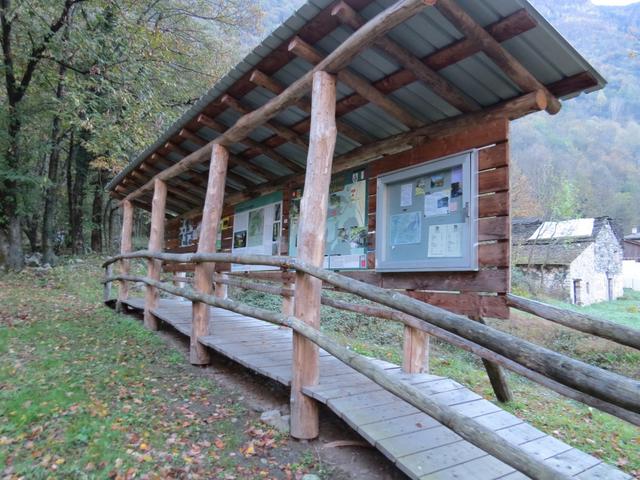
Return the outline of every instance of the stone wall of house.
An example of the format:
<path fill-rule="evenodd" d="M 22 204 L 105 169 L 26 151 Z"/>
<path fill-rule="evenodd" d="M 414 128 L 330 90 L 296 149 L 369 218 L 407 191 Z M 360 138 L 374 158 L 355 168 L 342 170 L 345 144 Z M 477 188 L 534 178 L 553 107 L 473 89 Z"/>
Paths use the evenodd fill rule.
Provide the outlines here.
<path fill-rule="evenodd" d="M 541 266 L 519 267 L 514 267 L 513 277 L 520 287 L 527 289 L 533 295 L 543 294 L 564 301 L 572 301 L 570 290 L 571 281 L 569 279 L 569 266 L 546 265 L 543 269 Z"/>
<path fill-rule="evenodd" d="M 601 229 L 594 243 L 585 249 L 571 264 L 567 280 L 571 301 L 575 303 L 573 283 L 577 280 L 581 280 L 581 304 L 586 305 L 609 300 L 609 282 L 611 281 L 612 294 L 614 299 L 623 295 L 624 280 L 622 274 L 622 249 L 619 242 L 613 233 L 609 225 L 605 225 Z"/>

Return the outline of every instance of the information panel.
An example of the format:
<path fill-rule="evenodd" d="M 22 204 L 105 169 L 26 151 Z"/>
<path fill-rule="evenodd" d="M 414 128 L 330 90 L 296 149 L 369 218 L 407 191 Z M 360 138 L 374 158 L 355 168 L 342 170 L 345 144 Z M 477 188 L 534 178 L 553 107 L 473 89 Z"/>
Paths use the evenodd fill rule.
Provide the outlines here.
<path fill-rule="evenodd" d="M 250 254 L 279 255 L 282 230 L 282 192 L 276 193 L 248 201 L 237 205 L 235 209 L 233 227 L 232 253 L 240 254 Z M 232 264 L 231 271 L 272 270 L 276 267 L 254 265 L 246 265 Z"/>
<path fill-rule="evenodd" d="M 376 220 L 376 270 L 392 272 L 401 271 L 446 271 L 477 270 L 477 151 L 471 151 L 398 171 L 378 177 Z"/>
<path fill-rule="evenodd" d="M 332 179 L 330 189 L 325 242 L 325 255 L 324 268 L 337 269 L 359 269 L 366 268 L 367 239 L 368 232 L 367 211 L 367 184 L 363 169 L 349 173 L 338 175 Z M 298 223 L 302 190 L 298 189 L 293 194 L 290 217 L 289 254 L 294 257 L 297 253 L 297 243 Z"/>

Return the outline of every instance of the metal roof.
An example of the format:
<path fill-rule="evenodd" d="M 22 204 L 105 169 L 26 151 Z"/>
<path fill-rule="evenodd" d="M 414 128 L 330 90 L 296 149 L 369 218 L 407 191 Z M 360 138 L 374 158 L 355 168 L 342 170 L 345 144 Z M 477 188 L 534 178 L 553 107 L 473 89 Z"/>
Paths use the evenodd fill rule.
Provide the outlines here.
<path fill-rule="evenodd" d="M 592 85 L 562 92 L 559 97 L 563 99 L 602 88 L 607 82 L 526 0 L 458 0 L 458 4 L 482 26 L 487 26 L 523 9 L 537 22 L 535 27 L 502 43 L 503 47 L 520 61 L 541 83 L 548 85 L 585 72 L 593 79 Z M 147 158 L 177 136 L 181 129 L 190 124 L 258 64 L 284 45 L 317 15 L 332 4 L 335 0 L 309 0 L 250 53 L 189 109 L 149 147 L 133 158 L 126 168 L 111 181 L 107 188 L 112 190 Z M 484 108 L 524 93 L 483 53 L 478 53 L 437 72 Z M 392 30 L 388 36 L 420 58 L 452 44 L 465 37 L 435 8 L 426 7 L 417 15 Z M 434 93 L 423 82 L 415 81 L 387 95 L 422 122 L 427 123 L 459 115 L 459 111 Z M 375 105 L 367 104 L 341 117 L 343 121 L 371 136 L 373 141 L 408 130 L 406 126 L 388 115 Z M 350 63 L 349 69 L 373 83 L 402 68 L 376 48 L 368 48 Z M 284 86 L 289 85 L 311 69 L 311 65 L 301 59 L 294 58 L 270 75 Z M 327 55 L 352 33 L 348 27 L 339 25 L 314 44 L 315 48 Z M 275 95 L 260 88 L 255 88 L 237 99 L 249 108 L 258 108 Z M 274 118 L 283 125 L 291 126 L 309 116 L 297 107 L 291 107 Z M 394 0 L 374 0 L 357 12 L 368 20 L 393 4 Z M 275 149 L 280 153 L 302 166 L 306 160 L 306 154 L 300 147 L 287 143 Z M 262 154 L 253 161 L 281 176 L 290 173 Z M 240 115 L 229 108 L 214 118 L 220 123 L 230 127 Z M 358 146 L 353 140 L 339 135 L 335 154 L 342 154 Z M 251 133 L 251 140 L 262 141 L 274 134 L 267 128 L 261 127 Z M 216 137 L 219 132 L 201 126 L 192 130 L 208 141 Z M 338 100 L 353 93 L 352 89 L 338 83 Z M 197 150 L 198 146 L 186 140 L 179 145 L 189 152 Z M 234 144 L 231 151 L 240 152 L 247 147 Z M 231 170 L 248 178 L 240 166 Z M 165 155 L 168 160 L 175 161 L 180 157 Z"/>

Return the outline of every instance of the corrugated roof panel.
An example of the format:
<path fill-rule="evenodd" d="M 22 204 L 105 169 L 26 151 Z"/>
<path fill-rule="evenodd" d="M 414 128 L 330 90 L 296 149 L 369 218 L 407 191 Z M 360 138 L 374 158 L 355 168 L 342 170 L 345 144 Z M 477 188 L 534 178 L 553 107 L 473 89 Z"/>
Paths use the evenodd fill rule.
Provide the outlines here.
<path fill-rule="evenodd" d="M 548 83 L 585 71 L 589 72 L 598 80 L 600 88 L 606 82 L 548 23 L 526 0 L 459 0 L 459 4 L 482 25 L 492 23 L 524 7 L 539 23 L 536 28 L 505 43 L 505 47 L 543 83 Z M 258 63 L 330 4 L 332 0 L 310 0 L 271 34 L 190 108 L 152 145 L 139 155 L 108 185 L 111 189 L 120 182 L 125 175 L 174 135 Z M 518 95 L 519 89 L 483 53 L 442 70 L 440 74 L 482 105 L 487 106 Z M 461 38 L 461 34 L 435 8 L 427 7 L 419 14 L 393 29 L 388 35 L 418 57 L 423 57 Z M 424 85 L 416 82 L 395 92 L 391 96 L 417 117 L 429 122 L 459 113 Z M 382 138 L 407 130 L 404 126 L 374 106 L 368 105 L 343 116 L 345 120 L 376 138 Z M 372 47 L 356 57 L 349 67 L 371 82 L 384 77 L 398 69 L 397 63 Z M 310 70 L 310 65 L 299 59 L 294 59 L 278 71 L 272 78 L 287 86 Z M 317 46 L 327 52 L 332 51 L 351 34 L 351 29 L 341 26 L 321 39 Z M 252 108 L 263 105 L 274 96 L 262 89 L 255 89 L 240 100 Z M 359 13 L 363 18 L 369 19 L 393 4 L 395 0 L 374 0 Z M 293 106 L 275 117 L 284 124 L 292 125 L 307 117 L 303 112 Z M 240 116 L 228 109 L 215 119 L 229 127 Z M 250 136 L 258 142 L 274 133 L 261 126 Z M 340 137 L 335 152 L 346 151 L 357 144 Z M 351 90 L 339 82 L 338 99 L 353 94 Z M 201 133 L 208 139 L 214 138 L 214 132 L 202 129 Z M 175 162 L 181 156 L 170 152 L 167 157 Z M 194 143 L 183 142 L 186 148 L 194 150 Z M 271 162 L 262 155 L 259 161 L 267 165 Z M 287 145 L 282 147 L 284 152 L 291 148 L 298 148 Z M 299 159 L 299 151 L 290 153 Z M 233 147 L 236 151 L 243 147 L 239 145 Z"/>
<path fill-rule="evenodd" d="M 264 155 L 260 155 L 252 159 L 252 163 L 254 163 L 262 167 L 267 169 L 280 176 L 292 175 L 290 174 L 294 173 L 289 169 L 280 165 L 275 161 Z"/>
<path fill-rule="evenodd" d="M 292 144 L 286 143 L 274 149 L 287 158 L 297 163 L 302 165 L 306 164 L 306 151 L 300 147 Z"/>

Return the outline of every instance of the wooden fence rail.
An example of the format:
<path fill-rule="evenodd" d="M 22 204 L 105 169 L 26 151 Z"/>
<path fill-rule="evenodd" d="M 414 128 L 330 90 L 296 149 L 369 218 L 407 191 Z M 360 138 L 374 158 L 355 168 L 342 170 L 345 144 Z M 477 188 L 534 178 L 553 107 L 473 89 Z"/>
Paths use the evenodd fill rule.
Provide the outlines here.
<path fill-rule="evenodd" d="M 567 397 L 608 413 L 635 425 L 640 427 L 640 415 L 631 412 L 618 406 L 583 393 L 550 379 L 519 364 L 505 357 L 436 326 L 429 324 L 407 314 L 388 308 L 372 305 L 355 303 L 333 298 L 323 292 L 321 299 L 321 303 L 326 306 L 341 310 L 392 321 L 414 328 L 487 360 L 498 364 L 526 378 Z M 275 285 L 236 278 L 229 278 L 217 281 L 238 288 L 287 297 L 293 295 L 293 290 Z"/>
<path fill-rule="evenodd" d="M 507 294 L 507 301 L 508 305 L 522 311 L 533 314 L 549 321 L 586 333 L 610 340 L 614 342 L 640 350 L 640 330 L 629 327 L 588 315 L 553 306 L 537 301 L 518 296 L 511 294 Z"/>
<path fill-rule="evenodd" d="M 422 411 L 449 428 L 466 440 L 531 478 L 543 480 L 569 479 L 570 477 L 559 472 L 541 460 L 517 446 L 510 443 L 495 432 L 476 421 L 457 412 L 452 408 L 431 399 L 418 389 L 391 375 L 376 365 L 368 358 L 352 351 L 332 340 L 325 334 L 294 317 L 240 303 L 235 301 L 197 292 L 189 288 L 181 288 L 146 277 L 118 275 L 106 278 L 104 282 L 119 281 L 141 282 L 156 289 L 192 300 L 228 310 L 275 324 L 288 327 L 328 352 L 352 368 L 370 379 L 383 388 Z"/>
<path fill-rule="evenodd" d="M 161 254 L 145 251 L 141 251 L 114 257 L 105 262 L 104 266 L 124 258 L 153 258 L 165 261 L 188 263 L 214 262 L 265 265 L 305 272 L 342 290 L 394 309 L 438 327 L 495 353 L 567 387 L 630 411 L 636 414 L 640 413 L 640 382 L 599 368 L 571 358 L 527 341 L 428 304 L 418 301 L 398 292 L 370 285 L 305 263 L 289 257 L 260 255 L 236 255 L 223 253 L 207 254 Z"/>

